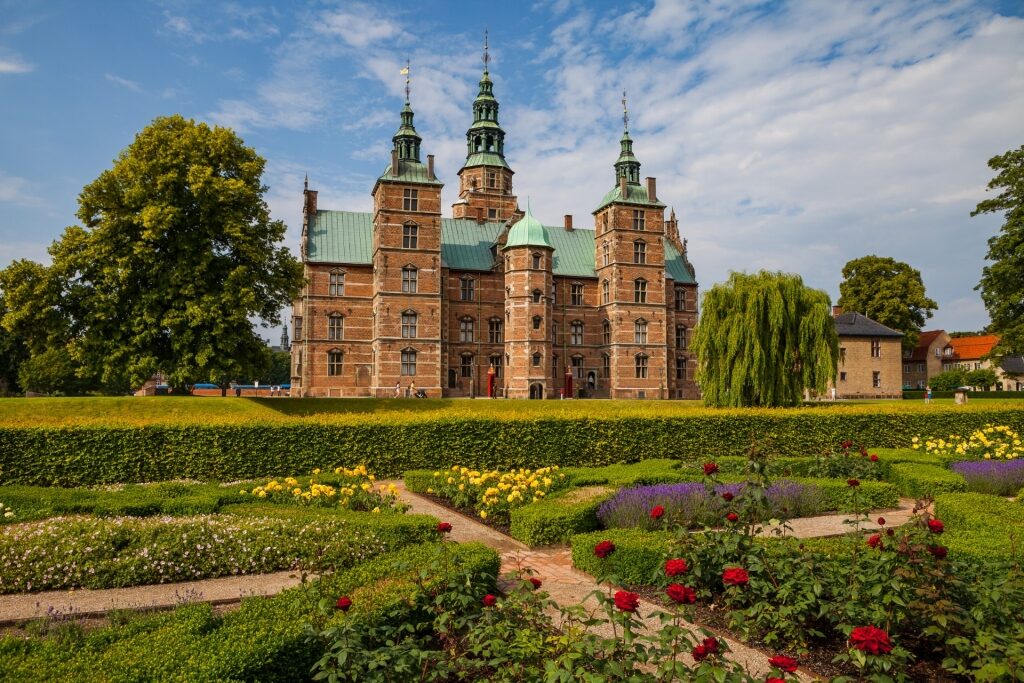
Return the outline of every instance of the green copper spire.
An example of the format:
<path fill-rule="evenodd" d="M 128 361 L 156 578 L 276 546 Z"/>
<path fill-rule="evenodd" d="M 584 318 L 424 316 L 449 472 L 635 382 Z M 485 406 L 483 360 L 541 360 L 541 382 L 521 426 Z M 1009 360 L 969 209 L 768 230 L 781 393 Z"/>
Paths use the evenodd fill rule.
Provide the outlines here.
<path fill-rule="evenodd" d="M 406 98 L 404 106 L 401 112 L 401 124 L 393 139 L 394 148 L 398 153 L 400 160 L 420 162 L 420 148 L 422 140 L 416 131 L 413 122 L 414 114 L 410 104 L 410 64 L 407 59 L 407 66 L 400 72 L 406 76 L 405 94 Z"/>
<path fill-rule="evenodd" d="M 539 220 L 532 215 L 528 199 L 526 212 L 523 218 L 516 222 L 509 230 L 504 249 L 520 246 L 533 246 L 553 248 L 550 241 L 546 228 Z"/>
<path fill-rule="evenodd" d="M 507 167 L 504 157 L 504 132 L 498 122 L 499 104 L 493 93 L 493 84 L 489 76 L 489 65 L 490 59 L 487 33 L 485 30 L 485 39 L 483 59 L 484 69 L 479 85 L 479 92 L 473 104 L 474 121 L 467 133 L 467 161 L 464 166 L 486 165 Z"/>
<path fill-rule="evenodd" d="M 620 143 L 620 155 L 614 166 L 616 170 L 616 182 L 622 177 L 626 178 L 627 183 L 639 185 L 639 175 L 640 163 L 633 153 L 632 146 L 632 141 L 628 131 L 629 118 L 627 104 L 626 91 L 623 91 L 623 115 L 624 131 Z"/>

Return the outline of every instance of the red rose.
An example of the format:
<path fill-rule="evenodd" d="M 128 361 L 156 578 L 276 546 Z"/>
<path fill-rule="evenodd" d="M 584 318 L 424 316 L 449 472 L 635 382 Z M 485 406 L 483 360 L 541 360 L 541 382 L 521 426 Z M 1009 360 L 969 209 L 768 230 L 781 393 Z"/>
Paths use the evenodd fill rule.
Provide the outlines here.
<path fill-rule="evenodd" d="M 663 516 L 665 512 L 665 508 L 660 505 L 656 505 L 650 512 L 650 517 L 655 520 L 659 519 Z"/>
<path fill-rule="evenodd" d="M 859 480 L 850 478 L 852 479 L 847 479 L 847 485 L 850 487 L 858 487 L 860 484 Z"/>
<path fill-rule="evenodd" d="M 786 682 L 784 678 L 772 677 L 770 676 L 766 678 L 765 683 L 786 683 Z"/>
<path fill-rule="evenodd" d="M 726 515 L 726 519 L 730 522 L 734 522 L 738 521 L 739 517 L 735 512 L 730 512 Z"/>
<path fill-rule="evenodd" d="M 719 647 L 719 643 L 715 637 L 709 637 L 702 640 L 702 645 L 709 654 L 714 654 L 718 653 Z"/>
<path fill-rule="evenodd" d="M 785 672 L 792 673 L 796 671 L 798 667 L 798 663 L 796 659 L 783 655 L 776 655 L 768 660 L 769 664 L 774 667 Z"/>
<path fill-rule="evenodd" d="M 886 522 L 885 518 L 880 516 L 879 518 L 878 516 L 877 522 L 879 526 L 884 526 Z"/>
<path fill-rule="evenodd" d="M 709 476 L 718 472 L 719 468 L 717 464 L 713 462 L 703 464 L 703 471 L 706 476 Z"/>
<path fill-rule="evenodd" d="M 639 596 L 635 593 L 624 591 L 617 591 L 614 596 L 614 602 L 617 608 L 625 612 L 635 612 L 639 605 Z"/>
<path fill-rule="evenodd" d="M 868 453 L 866 447 L 862 446 L 860 448 L 860 453 L 863 457 L 867 457 Z"/>
<path fill-rule="evenodd" d="M 938 559 L 945 559 L 948 553 L 948 549 L 943 546 L 932 545 L 928 547 L 928 551 L 934 556 Z"/>
<path fill-rule="evenodd" d="M 749 584 L 749 574 L 745 569 L 737 567 L 726 569 L 722 575 L 723 583 L 727 585 L 742 586 Z"/>
<path fill-rule="evenodd" d="M 542 581 L 539 579 L 535 577 L 530 577 L 529 580 L 531 584 L 532 584 L 534 589 L 539 589 L 542 585 Z"/>
<path fill-rule="evenodd" d="M 492 594 L 487 594 L 482 598 L 482 603 L 485 607 L 489 607 L 493 606 L 496 602 L 496 597 Z"/>
<path fill-rule="evenodd" d="M 886 535 L 891 537 L 894 536 L 895 532 L 893 528 L 891 527 L 890 527 L 886 529 Z"/>
<path fill-rule="evenodd" d="M 669 577 L 674 577 L 685 573 L 690 569 L 685 559 L 671 559 L 666 561 L 665 568 L 665 574 Z"/>
<path fill-rule="evenodd" d="M 437 526 L 437 531 L 443 534 L 452 532 L 452 524 L 445 522 L 440 522 Z"/>
<path fill-rule="evenodd" d="M 679 604 L 692 604 L 696 602 L 696 593 L 693 588 L 676 583 L 667 586 L 666 593 L 670 599 Z"/>
<path fill-rule="evenodd" d="M 841 447 L 844 449 L 848 449 L 852 447 L 853 443 L 853 442 L 849 440 L 846 440 L 842 442 Z"/>
<path fill-rule="evenodd" d="M 878 462 L 879 458 L 877 454 L 871 454 L 869 458 L 870 462 Z"/>
<path fill-rule="evenodd" d="M 881 542 L 881 538 L 880 534 L 873 534 L 868 538 L 866 542 L 868 546 L 874 549 L 878 547 Z"/>
<path fill-rule="evenodd" d="M 731 502 L 734 498 L 734 494 L 728 491 L 721 493 L 721 495 L 722 499 L 727 502 Z"/>
<path fill-rule="evenodd" d="M 853 629 L 850 636 L 850 644 L 855 648 L 861 651 L 875 655 L 886 654 L 892 651 L 893 647 L 890 641 L 887 632 L 874 626 L 861 626 Z"/>
<path fill-rule="evenodd" d="M 335 607 L 343 612 L 347 612 L 353 604 L 350 598 L 346 596 L 341 596 L 337 601 Z"/>
<path fill-rule="evenodd" d="M 598 557 L 604 559 L 615 550 L 615 545 L 611 541 L 605 540 L 597 543 L 594 549 L 594 554 Z"/>
<path fill-rule="evenodd" d="M 938 534 L 943 533 L 944 529 L 944 523 L 937 519 L 932 519 L 927 522 L 929 530 L 933 533 Z"/>
<path fill-rule="evenodd" d="M 695 661 L 698 663 L 704 660 L 709 654 L 706 649 L 703 645 L 697 645 L 692 651 L 691 655 Z"/>

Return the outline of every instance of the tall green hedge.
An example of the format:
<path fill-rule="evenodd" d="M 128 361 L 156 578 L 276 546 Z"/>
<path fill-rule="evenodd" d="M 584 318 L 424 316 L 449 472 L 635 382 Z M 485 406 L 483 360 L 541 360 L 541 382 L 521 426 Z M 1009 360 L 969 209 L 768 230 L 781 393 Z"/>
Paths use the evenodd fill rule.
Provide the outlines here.
<path fill-rule="evenodd" d="M 650 458 L 701 459 L 742 454 L 752 441 L 769 439 L 778 451 L 794 455 L 822 453 L 846 438 L 878 447 L 906 447 L 914 435 L 967 433 L 988 423 L 1005 424 L 1024 431 L 1024 410 L 1004 405 L 993 409 L 938 407 L 931 410 L 902 410 L 896 405 L 864 406 L 857 410 L 815 409 L 739 411 L 703 410 L 680 416 L 593 418 L 589 417 L 500 419 L 495 417 L 430 419 L 414 413 L 359 423 L 306 422 L 282 424 L 251 424 L 43 427 L 0 427 L 0 483 L 67 485 L 154 481 L 186 477 L 201 480 L 230 480 L 307 472 L 315 467 L 366 464 L 380 477 L 398 477 L 404 470 L 437 468 L 457 464 L 479 468 L 599 465 Z"/>

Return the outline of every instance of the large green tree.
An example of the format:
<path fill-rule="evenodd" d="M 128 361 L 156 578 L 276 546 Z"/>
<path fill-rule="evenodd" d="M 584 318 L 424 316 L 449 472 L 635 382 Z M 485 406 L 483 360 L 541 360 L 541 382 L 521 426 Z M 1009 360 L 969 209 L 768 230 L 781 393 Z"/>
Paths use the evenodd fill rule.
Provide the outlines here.
<path fill-rule="evenodd" d="M 756 274 L 732 273 L 728 281 L 714 286 L 705 293 L 702 300 L 702 315 L 695 331 L 693 347 L 698 358 L 697 378 L 705 405 L 712 406 L 792 406 L 801 403 L 805 389 L 821 393 L 835 380 L 838 356 L 838 341 L 830 308 L 830 300 L 825 292 L 807 287 L 798 275 L 762 271 Z"/>
<path fill-rule="evenodd" d="M 265 161 L 230 130 L 172 116 L 153 120 L 117 158 L 113 166 L 81 191 L 77 215 L 83 225 L 69 227 L 51 249 L 54 276 L 74 305 L 78 331 L 68 345 L 83 374 L 94 375 L 107 384 L 125 381 L 136 387 L 160 370 L 175 387 L 206 379 L 223 385 L 233 379 L 259 375 L 270 366 L 270 351 L 255 332 L 253 320 L 280 323 L 280 311 L 297 295 L 302 281 L 301 264 L 281 245 L 286 229 L 282 221 L 271 220 L 261 180 Z"/>
<path fill-rule="evenodd" d="M 976 289 L 980 289 L 982 298 L 990 317 L 992 332 L 1000 336 L 1000 342 L 994 352 L 999 355 L 1024 353 L 1024 144 L 1022 146 L 990 159 L 987 165 L 998 174 L 988 183 L 988 190 L 999 191 L 998 195 L 980 202 L 971 215 L 1005 212 L 1005 220 L 998 234 L 989 239 L 987 258 L 992 263 L 984 267 L 982 278 Z"/>
<path fill-rule="evenodd" d="M 937 303 L 925 295 L 925 289 L 920 272 L 906 263 L 897 261 L 893 258 L 870 255 L 848 261 L 843 269 L 838 305 L 847 311 L 860 313 L 888 327 L 904 334 L 902 341 L 903 348 L 915 348 L 922 327 L 937 307 Z"/>

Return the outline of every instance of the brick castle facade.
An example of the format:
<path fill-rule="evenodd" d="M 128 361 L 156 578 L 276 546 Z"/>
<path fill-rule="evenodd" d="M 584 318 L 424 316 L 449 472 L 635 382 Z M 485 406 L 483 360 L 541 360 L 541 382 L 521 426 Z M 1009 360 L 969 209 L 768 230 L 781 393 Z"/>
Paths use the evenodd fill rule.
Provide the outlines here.
<path fill-rule="evenodd" d="M 372 188 L 372 214 L 319 209 L 316 190 L 304 189 L 302 256 L 307 284 L 293 307 L 292 396 L 396 396 L 413 388 L 432 397 L 505 396 L 512 398 L 556 398 L 563 394 L 618 398 L 698 398 L 689 338 L 697 319 L 697 285 L 675 217 L 658 198 L 654 177 L 642 183 L 627 126 L 623 131 L 613 186 L 593 211 L 593 229 L 578 228 L 567 214 L 561 227 L 547 226 L 520 207 L 513 189 L 513 171 L 505 160 L 505 134 L 498 122 L 499 105 L 485 67 L 467 136 L 467 158 L 459 173 L 459 194 L 449 217 L 442 217 L 441 188 L 431 155 L 421 162 L 421 143 L 407 96 L 389 163 Z"/>

